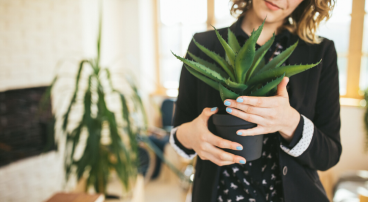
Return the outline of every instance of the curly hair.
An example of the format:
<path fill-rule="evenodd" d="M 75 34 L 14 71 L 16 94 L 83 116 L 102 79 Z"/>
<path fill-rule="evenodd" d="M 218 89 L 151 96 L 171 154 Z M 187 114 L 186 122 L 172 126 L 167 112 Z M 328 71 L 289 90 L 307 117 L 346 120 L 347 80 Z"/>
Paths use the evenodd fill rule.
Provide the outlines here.
<path fill-rule="evenodd" d="M 333 9 L 335 4 L 335 0 L 303 0 L 298 6 L 287 18 L 284 24 L 280 29 L 288 29 L 292 33 L 296 34 L 303 40 L 310 43 L 320 43 L 321 39 L 316 35 L 316 32 L 320 23 L 325 20 L 326 22 L 331 16 L 331 12 Z M 252 0 L 230 0 L 232 3 L 230 14 L 234 16 L 238 15 L 237 18 L 243 16 L 247 10 L 251 8 Z"/>

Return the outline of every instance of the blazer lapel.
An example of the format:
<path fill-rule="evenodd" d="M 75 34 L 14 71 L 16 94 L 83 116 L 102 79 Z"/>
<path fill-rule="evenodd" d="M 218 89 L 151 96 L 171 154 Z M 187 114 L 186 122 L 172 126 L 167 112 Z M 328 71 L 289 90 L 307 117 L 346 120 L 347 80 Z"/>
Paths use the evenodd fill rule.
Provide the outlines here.
<path fill-rule="evenodd" d="M 289 90 L 288 88 L 290 105 L 299 111 L 303 109 L 303 103 L 306 102 L 304 98 L 305 97 L 308 84 L 309 71 L 308 70 L 290 77 L 289 84 L 288 82 Z M 298 45 L 292 54 L 288 59 L 288 64 L 290 65 L 303 64 L 307 64 L 311 63 L 311 56 L 308 45 L 303 41 L 296 35 L 291 35 L 291 39 L 289 41 L 288 47 L 293 44 L 298 40 L 299 40 L 299 44 Z"/>

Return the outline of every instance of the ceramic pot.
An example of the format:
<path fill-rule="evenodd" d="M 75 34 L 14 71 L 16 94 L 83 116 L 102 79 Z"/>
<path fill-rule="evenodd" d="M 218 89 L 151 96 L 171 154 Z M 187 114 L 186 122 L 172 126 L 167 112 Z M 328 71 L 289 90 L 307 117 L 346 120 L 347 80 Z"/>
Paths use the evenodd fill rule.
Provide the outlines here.
<path fill-rule="evenodd" d="M 257 125 L 239 118 L 232 115 L 226 114 L 214 114 L 212 118 L 214 124 L 216 129 L 216 135 L 228 140 L 239 143 L 243 146 L 243 150 L 238 151 L 230 149 L 223 149 L 230 153 L 244 157 L 246 161 L 250 161 L 255 160 L 261 157 L 263 141 L 263 135 L 249 136 L 240 136 L 235 133 L 241 129 L 248 129 L 256 127 Z"/>

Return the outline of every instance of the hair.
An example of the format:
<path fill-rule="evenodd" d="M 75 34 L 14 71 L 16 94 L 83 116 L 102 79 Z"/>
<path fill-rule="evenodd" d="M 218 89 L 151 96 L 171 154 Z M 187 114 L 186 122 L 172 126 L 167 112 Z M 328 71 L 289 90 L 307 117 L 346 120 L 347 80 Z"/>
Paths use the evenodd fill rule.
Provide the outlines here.
<path fill-rule="evenodd" d="M 291 33 L 296 34 L 303 40 L 307 42 L 315 44 L 321 42 L 321 38 L 320 38 L 315 34 L 321 22 L 325 20 L 326 22 L 331 16 L 331 12 L 333 9 L 335 4 L 335 0 L 303 0 L 298 6 L 285 20 L 284 25 L 279 29 L 288 29 Z M 231 8 L 230 13 L 234 16 L 238 15 L 237 18 L 244 16 L 247 10 L 251 8 L 252 4 L 252 0 L 231 0 L 232 4 Z"/>

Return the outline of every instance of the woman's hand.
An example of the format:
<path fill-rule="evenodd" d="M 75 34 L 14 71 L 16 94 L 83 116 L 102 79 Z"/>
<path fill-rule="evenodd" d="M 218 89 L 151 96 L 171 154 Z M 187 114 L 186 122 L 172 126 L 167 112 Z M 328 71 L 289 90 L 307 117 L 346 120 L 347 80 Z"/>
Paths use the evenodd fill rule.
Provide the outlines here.
<path fill-rule="evenodd" d="M 208 130 L 208 120 L 210 116 L 216 113 L 219 110 L 215 107 L 216 108 L 205 108 L 202 112 L 197 118 L 190 122 L 180 125 L 176 133 L 178 139 L 183 146 L 189 149 L 193 149 L 199 156 L 203 160 L 209 160 L 211 161 L 219 166 L 228 165 L 232 164 L 237 163 L 245 164 L 246 160 L 242 157 L 226 152 L 223 150 L 216 147 L 231 149 L 236 150 L 241 150 L 243 149 L 241 144 L 227 140 L 215 135 Z"/>
<path fill-rule="evenodd" d="M 257 124 L 257 127 L 250 129 L 237 131 L 237 135 L 249 136 L 279 132 L 286 141 L 291 141 L 297 126 L 300 120 L 300 113 L 290 106 L 288 94 L 286 88 L 289 78 L 285 77 L 277 87 L 277 95 L 270 97 L 262 97 L 242 96 L 237 98 L 237 100 L 225 100 L 225 105 L 229 107 L 225 110 L 231 114 L 247 121 Z"/>

